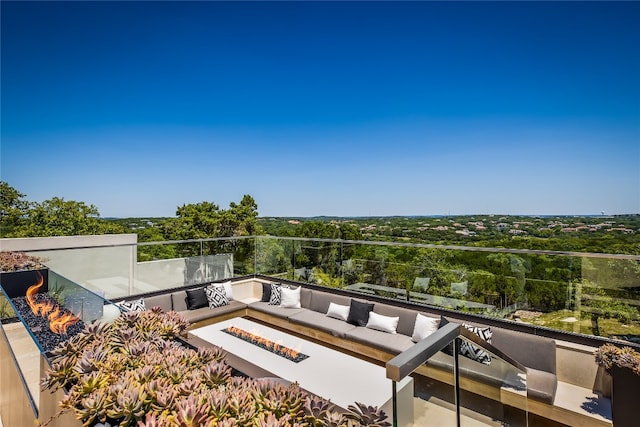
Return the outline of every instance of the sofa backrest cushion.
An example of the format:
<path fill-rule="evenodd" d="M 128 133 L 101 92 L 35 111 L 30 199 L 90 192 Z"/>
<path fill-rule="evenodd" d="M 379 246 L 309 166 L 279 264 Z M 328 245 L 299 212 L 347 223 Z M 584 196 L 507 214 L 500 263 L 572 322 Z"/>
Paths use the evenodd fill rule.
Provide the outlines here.
<path fill-rule="evenodd" d="M 493 333 L 491 342 L 493 346 L 500 350 L 515 360 L 527 367 L 556 374 L 556 345 L 554 339 L 529 334 L 522 332 L 512 331 L 500 328 L 492 328 Z"/>
<path fill-rule="evenodd" d="M 176 311 L 186 311 L 188 310 L 186 302 L 186 296 L 187 298 L 186 291 L 182 290 L 181 291 L 173 292 L 171 295 L 173 306 L 173 310 Z"/>
<path fill-rule="evenodd" d="M 163 312 L 172 311 L 172 303 L 171 296 L 167 294 L 163 294 L 161 295 L 146 297 L 144 299 L 145 306 L 149 309 L 157 306 L 161 308 Z"/>
<path fill-rule="evenodd" d="M 392 317 L 399 317 L 399 320 L 396 332 L 411 337 L 414 329 L 417 313 L 416 311 L 409 309 L 383 304 L 375 304 L 373 311 L 381 315 Z"/>
<path fill-rule="evenodd" d="M 312 290 L 302 287 L 301 291 L 300 298 L 301 307 L 307 309 L 311 308 Z"/>
<path fill-rule="evenodd" d="M 333 302 L 340 305 L 350 305 L 351 298 L 345 296 L 314 290 L 311 293 L 311 300 L 309 308 L 314 311 L 326 314 L 328 310 L 330 303 Z"/>

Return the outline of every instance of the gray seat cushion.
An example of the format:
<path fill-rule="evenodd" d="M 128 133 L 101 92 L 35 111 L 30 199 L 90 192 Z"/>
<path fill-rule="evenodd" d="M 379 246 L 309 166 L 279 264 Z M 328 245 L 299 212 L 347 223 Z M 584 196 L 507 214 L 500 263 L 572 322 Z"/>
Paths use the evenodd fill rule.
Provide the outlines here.
<path fill-rule="evenodd" d="M 223 306 L 212 309 L 208 307 L 201 308 L 193 310 L 188 310 L 180 311 L 180 314 L 184 315 L 187 320 L 192 323 L 233 312 L 235 311 L 242 310 L 248 306 L 244 303 L 236 300 L 231 300 L 228 305 Z"/>
<path fill-rule="evenodd" d="M 307 309 L 301 308 L 283 308 L 278 305 L 271 305 L 267 302 L 257 301 L 249 304 L 249 308 L 258 311 L 281 318 L 287 319 L 291 316 L 302 312 Z"/>
<path fill-rule="evenodd" d="M 544 371 L 538 370 L 531 368 L 527 368 L 526 372 L 527 376 L 527 396 L 531 398 L 551 404 L 554 402 L 557 389 L 557 375 Z"/>
<path fill-rule="evenodd" d="M 360 342 L 383 350 L 393 354 L 398 354 L 412 347 L 414 344 L 410 337 L 403 334 L 395 334 L 379 331 L 364 327 L 356 327 L 345 332 L 345 338 Z"/>
<path fill-rule="evenodd" d="M 345 321 L 338 319 L 329 317 L 324 314 L 310 310 L 304 310 L 304 311 L 296 314 L 289 317 L 289 321 L 296 323 L 326 332 L 338 337 L 344 337 L 346 332 L 355 328 L 355 326 L 350 324 Z"/>

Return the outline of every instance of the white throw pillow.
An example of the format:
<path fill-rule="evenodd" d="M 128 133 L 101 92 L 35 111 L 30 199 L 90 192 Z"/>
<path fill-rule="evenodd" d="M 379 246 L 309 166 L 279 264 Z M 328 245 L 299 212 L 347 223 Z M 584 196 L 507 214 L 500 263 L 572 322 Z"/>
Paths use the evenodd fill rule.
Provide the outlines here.
<path fill-rule="evenodd" d="M 418 342 L 430 335 L 439 329 L 440 318 L 435 318 L 422 315 L 419 312 L 416 317 L 414 328 L 412 336 L 412 341 Z"/>
<path fill-rule="evenodd" d="M 223 288 L 224 287 L 227 298 L 229 301 L 233 300 L 232 286 L 231 281 L 229 281 L 222 284 Z"/>
<path fill-rule="evenodd" d="M 281 300 L 280 307 L 285 308 L 301 308 L 300 299 L 301 287 L 297 287 L 296 289 L 292 289 L 283 287 L 281 289 Z"/>
<path fill-rule="evenodd" d="M 328 310 L 326 314 L 328 317 L 332 317 L 341 320 L 346 321 L 348 317 L 349 313 L 350 307 L 349 305 L 341 305 L 331 302 L 329 306 Z"/>
<path fill-rule="evenodd" d="M 396 331 L 399 320 L 399 317 L 394 317 L 384 316 L 371 311 L 369 314 L 369 318 L 366 327 L 372 329 L 378 330 L 389 333 L 396 334 Z"/>

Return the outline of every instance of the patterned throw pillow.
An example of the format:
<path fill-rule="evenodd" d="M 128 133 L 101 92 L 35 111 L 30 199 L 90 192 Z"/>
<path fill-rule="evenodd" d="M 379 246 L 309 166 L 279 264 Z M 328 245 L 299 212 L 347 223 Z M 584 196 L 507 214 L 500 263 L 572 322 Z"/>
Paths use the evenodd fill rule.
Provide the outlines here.
<path fill-rule="evenodd" d="M 219 307 L 228 305 L 229 303 L 226 292 L 223 286 L 217 286 L 212 285 L 205 287 L 205 294 L 206 294 L 209 306 L 211 309 Z"/>
<path fill-rule="evenodd" d="M 129 301 L 122 301 L 116 304 L 126 311 L 144 311 L 147 309 L 143 298 L 138 299 Z"/>
<path fill-rule="evenodd" d="M 269 305 L 278 305 L 278 307 L 281 303 L 281 285 L 272 284 L 271 287 L 271 293 L 269 303 Z"/>
<path fill-rule="evenodd" d="M 471 359 L 484 364 L 489 365 L 491 364 L 491 356 L 484 350 L 473 343 L 465 340 L 462 340 L 460 347 L 460 354 Z M 487 327 L 485 328 L 477 327 L 466 324 L 463 324 L 464 327 L 478 336 L 482 339 L 491 344 L 492 333 L 491 329 Z"/>

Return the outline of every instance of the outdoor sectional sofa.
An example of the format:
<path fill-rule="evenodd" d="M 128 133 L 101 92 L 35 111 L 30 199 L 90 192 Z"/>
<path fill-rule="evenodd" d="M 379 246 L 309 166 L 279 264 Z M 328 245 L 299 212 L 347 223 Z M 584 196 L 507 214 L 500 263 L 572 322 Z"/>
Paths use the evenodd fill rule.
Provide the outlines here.
<path fill-rule="evenodd" d="M 384 363 L 415 344 L 412 338 L 418 313 L 434 318 L 441 316 L 421 310 L 415 310 L 377 301 L 369 301 L 323 290 L 300 287 L 299 306 L 287 308 L 266 301 L 247 299 L 231 299 L 228 305 L 214 308 L 205 307 L 189 310 L 187 306 L 187 290 L 182 289 L 168 293 L 144 297 L 145 307 L 159 306 L 164 311 L 173 310 L 182 314 L 192 323 L 194 328 L 235 317 L 246 316 L 364 356 Z M 556 374 L 556 342 L 549 338 L 492 327 L 491 345 L 526 368 L 527 396 L 553 406 L 558 382 Z M 354 300 L 364 304 L 373 304 L 372 312 L 384 318 L 398 318 L 396 332 L 392 333 L 353 324 L 327 315 L 331 303 L 349 307 Z M 461 374 L 476 382 L 486 384 L 495 389 L 499 388 L 504 379 L 503 365 L 499 363 L 484 364 L 464 357 L 459 357 Z M 421 373 L 451 372 L 452 357 L 440 352 L 424 366 Z M 447 321 L 463 323 L 455 318 L 447 316 Z M 272 284 L 262 283 L 262 289 Z"/>

